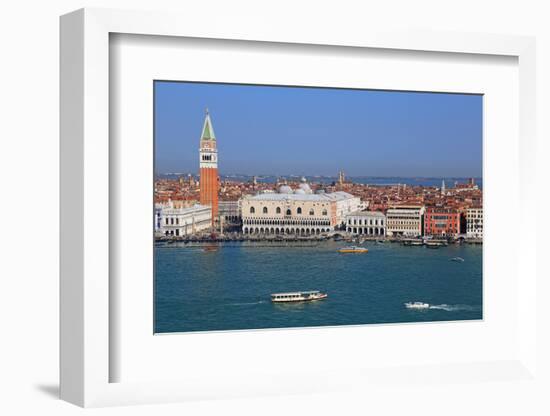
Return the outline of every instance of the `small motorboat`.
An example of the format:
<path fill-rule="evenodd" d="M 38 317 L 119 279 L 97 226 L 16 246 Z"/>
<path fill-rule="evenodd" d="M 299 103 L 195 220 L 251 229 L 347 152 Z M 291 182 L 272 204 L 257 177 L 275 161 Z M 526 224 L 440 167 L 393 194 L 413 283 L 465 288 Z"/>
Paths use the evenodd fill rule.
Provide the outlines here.
<path fill-rule="evenodd" d="M 368 249 L 363 247 L 353 246 L 345 246 L 347 247 L 343 247 L 338 250 L 339 253 L 367 253 L 368 251 Z"/>
<path fill-rule="evenodd" d="M 463 258 L 459 257 L 453 257 L 455 258 L 451 258 L 450 261 L 459 262 L 464 262 L 465 260 Z"/>
<path fill-rule="evenodd" d="M 299 292 L 295 292 L 279 293 L 271 294 L 271 301 L 275 303 L 290 302 L 302 302 L 322 300 L 327 298 L 329 294 L 318 291 L 303 291 Z"/>
<path fill-rule="evenodd" d="M 406 308 L 411 309 L 427 309 L 431 306 L 427 303 L 421 302 L 408 302 L 404 304 Z"/>
<path fill-rule="evenodd" d="M 215 252 L 219 250 L 219 247 L 216 245 L 208 245 L 203 247 L 203 252 Z"/>
<path fill-rule="evenodd" d="M 402 244 L 404 245 L 402 246 L 421 246 L 425 243 L 421 240 L 410 239 L 406 240 L 403 240 Z"/>

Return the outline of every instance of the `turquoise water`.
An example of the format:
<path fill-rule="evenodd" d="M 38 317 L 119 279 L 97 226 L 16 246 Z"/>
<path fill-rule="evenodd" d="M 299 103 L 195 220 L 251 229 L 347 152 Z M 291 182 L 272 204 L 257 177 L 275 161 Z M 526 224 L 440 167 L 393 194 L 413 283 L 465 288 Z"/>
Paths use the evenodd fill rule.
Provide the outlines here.
<path fill-rule="evenodd" d="M 482 319 L 482 247 L 475 245 L 453 245 L 436 249 L 421 247 L 405 247 L 395 243 L 364 243 L 369 250 L 368 254 L 341 254 L 336 251 L 343 243 L 335 242 L 305 243 L 283 246 L 272 243 L 221 243 L 218 251 L 205 252 L 202 247 L 176 243 L 155 246 L 155 333 L 340 325 Z M 279 305 L 270 303 L 270 293 L 302 290 L 325 290 L 329 296 L 325 301 Z M 429 302 L 432 308 L 425 310 L 407 310 L 403 304 L 409 301 Z M 454 262 L 449 260 L 457 256 L 464 258 L 464 262 Z"/>

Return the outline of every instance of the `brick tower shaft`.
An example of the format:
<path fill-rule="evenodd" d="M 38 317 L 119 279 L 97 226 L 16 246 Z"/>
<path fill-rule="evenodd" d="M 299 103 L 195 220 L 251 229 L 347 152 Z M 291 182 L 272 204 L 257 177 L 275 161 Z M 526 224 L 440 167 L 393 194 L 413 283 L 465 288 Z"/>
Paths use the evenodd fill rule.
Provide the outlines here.
<path fill-rule="evenodd" d="M 212 224 L 213 226 L 218 215 L 218 198 L 219 184 L 218 163 L 216 139 L 208 110 L 207 109 L 200 141 L 200 204 L 211 206 L 212 210 Z"/>

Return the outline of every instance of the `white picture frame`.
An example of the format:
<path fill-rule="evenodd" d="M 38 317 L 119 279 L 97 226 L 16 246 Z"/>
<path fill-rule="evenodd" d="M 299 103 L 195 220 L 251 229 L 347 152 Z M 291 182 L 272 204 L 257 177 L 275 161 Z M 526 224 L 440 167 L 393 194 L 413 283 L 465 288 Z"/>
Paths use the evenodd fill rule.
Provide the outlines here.
<path fill-rule="evenodd" d="M 308 45 L 329 45 L 335 48 L 369 48 L 389 50 L 427 51 L 442 54 L 499 55 L 518 58 L 519 71 L 519 188 L 521 214 L 518 226 L 525 230 L 518 238 L 518 269 L 523 271 L 517 294 L 518 353 L 497 362 L 485 361 L 459 364 L 451 362 L 427 365 L 419 360 L 415 375 L 421 380 L 432 380 L 435 374 L 444 373 L 476 383 L 482 379 L 471 374 L 476 371 L 499 374 L 506 378 L 522 380 L 536 376 L 536 288 L 535 251 L 528 249 L 530 241 L 535 241 L 535 228 L 528 226 L 533 217 L 525 214 L 532 203 L 535 165 L 535 40 L 529 37 L 477 34 L 380 31 L 373 29 L 328 34 L 323 30 L 303 32 L 268 24 L 247 28 L 235 33 L 234 27 L 223 19 L 207 27 L 191 17 L 171 14 L 97 9 L 83 9 L 61 17 L 61 355 L 61 398 L 81 406 L 98 406 L 191 400 L 196 398 L 239 397 L 260 394 L 314 392 L 339 389 L 350 384 L 373 385 L 392 382 L 410 371 L 387 368 L 370 369 L 369 375 L 352 368 L 330 369 L 330 377 L 289 378 L 285 371 L 254 380 L 239 379 L 234 373 L 222 374 L 215 380 L 195 375 L 175 381 L 112 382 L 111 365 L 120 358 L 110 346 L 114 336 L 110 312 L 114 309 L 112 292 L 116 291 L 109 278 L 113 265 L 110 250 L 110 175 L 116 168 L 109 156 L 110 116 L 109 34 L 161 36 Z"/>

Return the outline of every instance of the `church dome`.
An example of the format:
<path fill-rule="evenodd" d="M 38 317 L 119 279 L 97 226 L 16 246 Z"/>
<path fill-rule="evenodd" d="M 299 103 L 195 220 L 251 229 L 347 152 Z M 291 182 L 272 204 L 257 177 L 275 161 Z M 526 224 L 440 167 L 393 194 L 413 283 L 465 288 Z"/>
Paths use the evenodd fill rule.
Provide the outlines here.
<path fill-rule="evenodd" d="M 289 194 L 293 193 L 293 191 L 291 187 L 287 185 L 281 185 L 279 189 L 279 193 L 284 194 Z"/>
<path fill-rule="evenodd" d="M 311 188 L 310 188 L 309 184 L 308 184 L 304 182 L 299 185 L 299 189 L 303 190 L 305 194 L 306 193 L 311 194 L 312 192 Z"/>

